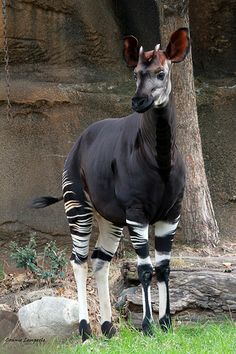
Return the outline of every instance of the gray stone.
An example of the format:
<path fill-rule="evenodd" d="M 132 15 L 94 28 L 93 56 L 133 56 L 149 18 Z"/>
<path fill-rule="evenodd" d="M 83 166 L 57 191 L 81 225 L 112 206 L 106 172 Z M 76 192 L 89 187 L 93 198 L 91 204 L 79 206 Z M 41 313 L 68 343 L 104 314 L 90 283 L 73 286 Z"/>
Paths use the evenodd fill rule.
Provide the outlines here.
<path fill-rule="evenodd" d="M 19 310 L 18 315 L 20 323 L 26 337 L 28 338 L 37 339 L 41 338 L 48 339 L 54 337 L 66 338 L 78 329 L 79 318 L 78 316 L 79 312 L 78 303 L 77 301 L 61 297 L 52 297 L 46 296 L 41 299 L 24 306 Z"/>

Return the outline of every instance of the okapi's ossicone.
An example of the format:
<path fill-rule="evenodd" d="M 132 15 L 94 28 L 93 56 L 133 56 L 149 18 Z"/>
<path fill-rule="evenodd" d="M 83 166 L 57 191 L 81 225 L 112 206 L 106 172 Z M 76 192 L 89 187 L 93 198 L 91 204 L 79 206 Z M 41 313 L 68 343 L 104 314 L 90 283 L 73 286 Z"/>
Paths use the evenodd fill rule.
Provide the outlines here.
<path fill-rule="evenodd" d="M 189 49 L 188 29 L 181 28 L 172 34 L 170 41 L 165 51 L 161 51 L 158 44 L 154 50 L 145 52 L 141 46 L 138 50 L 138 42 L 134 36 L 124 37 L 124 56 L 128 66 L 133 67 L 137 87 L 135 95 L 132 99 L 132 107 L 135 112 L 129 116 L 117 119 L 107 119 L 94 123 L 83 132 L 73 147 L 66 160 L 63 175 L 63 197 L 73 243 L 71 262 L 77 283 L 80 321 L 79 328 L 83 340 L 87 339 L 91 333 L 89 322 L 86 294 L 87 263 L 93 218 L 97 219 L 100 231 L 95 248 L 91 256 L 93 268 L 97 284 L 101 316 L 101 327 L 103 334 L 110 337 L 116 333 L 112 323 L 108 279 L 110 262 L 118 247 L 123 227 L 127 224 L 133 246 L 137 254 L 138 272 L 143 291 L 143 317 L 142 328 L 145 333 L 151 333 L 152 317 L 150 286 L 153 272 L 153 268 L 149 254 L 148 237 L 148 225 L 155 225 L 155 270 L 159 291 L 159 316 L 161 329 L 166 330 L 171 326 L 168 283 L 171 246 L 179 220 L 185 182 L 185 170 L 183 162 L 176 145 L 176 119 L 174 102 L 171 91 L 171 65 L 185 59 Z M 32 207 L 44 207 L 58 201 L 63 198 L 41 197 L 35 200 Z"/>

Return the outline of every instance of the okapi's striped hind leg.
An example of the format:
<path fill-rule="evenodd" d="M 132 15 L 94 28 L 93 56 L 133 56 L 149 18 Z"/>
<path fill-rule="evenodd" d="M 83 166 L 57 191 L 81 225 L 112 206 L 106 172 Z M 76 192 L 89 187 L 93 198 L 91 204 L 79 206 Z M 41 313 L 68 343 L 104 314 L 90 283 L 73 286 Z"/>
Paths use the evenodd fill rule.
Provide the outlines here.
<path fill-rule="evenodd" d="M 89 322 L 86 287 L 88 267 L 87 262 L 89 247 L 89 242 L 92 228 L 93 218 L 93 209 L 91 204 L 82 190 L 78 192 L 78 185 L 69 178 L 66 172 L 63 173 L 63 195 L 66 215 L 68 220 L 73 244 L 72 247 L 71 264 L 73 268 L 75 278 L 77 287 L 79 310 L 79 318 L 80 322 L 79 326 L 79 330 L 83 342 L 91 336 L 91 330 Z"/>
<path fill-rule="evenodd" d="M 100 306 L 101 324 L 101 329 L 103 334 L 109 338 L 111 338 L 116 332 L 115 328 L 112 323 L 112 316 L 110 299 L 109 290 L 109 274 L 110 262 L 114 255 L 117 250 L 122 233 L 122 228 L 117 226 L 106 220 L 99 215 L 97 218 L 99 229 L 99 236 L 96 244 L 95 249 L 92 255 L 92 261 L 93 269 L 96 280 L 98 292 Z"/>
<path fill-rule="evenodd" d="M 171 256 L 171 252 L 172 244 L 179 220 L 179 217 L 171 221 L 158 221 L 155 225 L 155 262 L 156 260 L 155 268 L 158 285 L 159 293 L 159 322 L 162 329 L 166 332 L 171 326 L 170 306 L 169 293 L 169 284 L 168 286 L 170 269 L 169 265 Z"/>

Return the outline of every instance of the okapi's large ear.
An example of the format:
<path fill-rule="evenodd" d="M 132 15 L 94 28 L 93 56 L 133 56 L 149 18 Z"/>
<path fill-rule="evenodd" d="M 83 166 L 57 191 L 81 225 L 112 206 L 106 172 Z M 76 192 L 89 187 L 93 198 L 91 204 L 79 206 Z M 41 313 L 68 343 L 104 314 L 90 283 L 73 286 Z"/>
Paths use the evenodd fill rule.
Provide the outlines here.
<path fill-rule="evenodd" d="M 138 45 L 138 40 L 133 36 L 132 35 L 124 37 L 124 40 L 123 45 L 124 43 L 123 52 L 124 58 L 127 64 L 127 66 L 133 68 L 137 66 L 139 56 Z"/>
<path fill-rule="evenodd" d="M 165 54 L 169 60 L 171 60 L 173 63 L 177 63 L 183 61 L 189 52 L 190 46 L 190 39 L 188 33 L 189 32 L 187 28 L 180 28 L 174 32 L 171 36 L 169 43 L 166 49 Z"/>

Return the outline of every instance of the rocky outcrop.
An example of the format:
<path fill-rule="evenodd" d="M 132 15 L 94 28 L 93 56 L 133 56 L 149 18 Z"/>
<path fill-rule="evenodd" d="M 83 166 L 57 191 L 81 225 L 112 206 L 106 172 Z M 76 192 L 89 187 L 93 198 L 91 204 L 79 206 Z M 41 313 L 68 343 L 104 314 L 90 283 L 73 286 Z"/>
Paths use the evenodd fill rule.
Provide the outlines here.
<path fill-rule="evenodd" d="M 203 319 L 217 319 L 227 317 L 236 319 L 236 277 L 235 272 L 236 258 L 229 258 L 227 263 L 223 262 L 224 257 L 214 257 L 209 258 L 193 257 L 173 258 L 173 266 L 170 275 L 170 305 L 171 313 L 177 320 L 186 321 L 197 321 Z M 126 287 L 121 293 L 116 307 L 124 312 L 129 319 L 136 327 L 140 327 L 142 320 L 142 291 L 138 281 L 137 268 L 134 262 L 126 262 L 123 267 L 123 276 Z M 152 297 L 152 307 L 155 321 L 158 317 L 159 296 L 157 286 L 156 277 L 153 275 L 152 287 L 151 291 Z"/>

